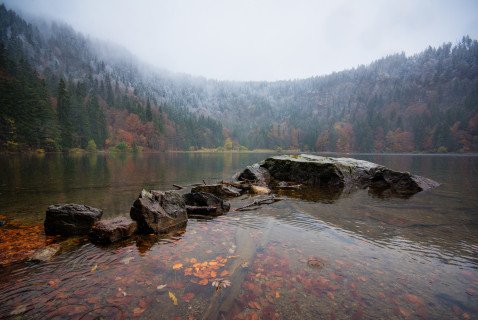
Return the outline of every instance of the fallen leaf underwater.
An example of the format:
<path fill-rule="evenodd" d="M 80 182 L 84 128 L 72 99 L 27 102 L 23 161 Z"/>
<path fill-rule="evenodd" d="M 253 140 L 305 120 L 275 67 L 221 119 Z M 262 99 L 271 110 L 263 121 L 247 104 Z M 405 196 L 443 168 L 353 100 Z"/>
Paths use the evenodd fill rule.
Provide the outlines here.
<path fill-rule="evenodd" d="M 420 283 L 420 276 L 412 266 L 401 270 L 391 269 L 385 264 L 366 257 L 368 250 L 377 250 L 374 245 L 361 239 L 345 242 L 329 242 L 330 248 L 321 246 L 322 240 L 287 227 L 275 226 L 275 230 L 251 229 L 247 232 L 253 248 L 252 257 L 246 258 L 251 248 L 244 248 L 243 238 L 237 236 L 242 228 L 233 217 L 224 216 L 212 221 L 189 221 L 186 232 L 175 231 L 163 236 L 150 235 L 133 238 L 107 247 L 95 246 L 79 238 L 71 242 L 72 246 L 48 263 L 38 264 L 35 274 L 20 271 L 0 281 L 0 288 L 21 284 L 29 293 L 11 293 L 0 308 L 1 317 L 32 316 L 36 310 L 44 317 L 64 319 L 106 315 L 114 319 L 134 318 L 145 319 L 154 318 L 159 309 L 165 319 L 201 319 L 213 301 L 217 301 L 220 314 L 227 319 L 310 319 L 317 316 L 334 319 L 365 319 L 372 316 L 415 319 L 432 318 L 429 294 L 438 282 L 425 281 L 426 287 L 414 288 L 412 283 Z M 58 239 L 42 236 L 41 226 L 26 226 L 17 229 L 39 242 L 32 242 L 40 248 Z M 457 277 L 469 284 L 465 293 L 473 300 L 478 289 L 474 272 L 464 270 Z M 450 311 L 461 318 L 472 317 L 474 311 L 456 301 Z M 271 212 L 283 210 L 279 206 L 255 211 L 255 219 L 266 222 Z M 4 257 L 17 258 L 19 264 L 33 249 L 21 249 L 18 255 L 2 251 Z M 9 245 L 2 241 L 2 248 L 22 248 L 15 238 Z M 13 260 L 5 260 L 4 268 L 10 268 L 16 265 Z M 64 265 L 64 272 L 52 272 L 58 265 Z M 5 235 L 12 235 L 12 229 L 4 229 Z M 428 271 L 428 279 L 434 278 L 434 271 Z M 367 301 L 375 301 L 372 308 Z M 231 294 L 233 301 L 227 300 Z"/>

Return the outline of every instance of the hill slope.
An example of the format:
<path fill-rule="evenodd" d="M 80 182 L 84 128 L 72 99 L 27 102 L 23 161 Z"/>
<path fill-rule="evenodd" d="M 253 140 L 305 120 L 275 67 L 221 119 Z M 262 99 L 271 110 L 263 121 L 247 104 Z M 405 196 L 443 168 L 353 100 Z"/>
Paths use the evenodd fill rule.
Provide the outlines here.
<path fill-rule="evenodd" d="M 478 152 L 478 41 L 465 37 L 456 45 L 446 43 L 438 48 L 429 48 L 411 58 L 399 53 L 364 66 L 324 76 L 292 81 L 260 82 L 226 82 L 173 74 L 144 65 L 123 49 L 87 38 L 67 26 L 48 22 L 29 23 L 0 5 L 0 40 L 2 44 L 0 72 L 1 89 L 0 148 L 4 150 L 27 149 L 65 150 L 75 147 L 85 148 L 92 139 L 100 149 L 118 145 L 138 146 L 153 150 L 188 150 L 221 147 L 238 148 L 240 144 L 249 148 L 291 148 L 314 151 L 408 152 L 415 151 Z"/>

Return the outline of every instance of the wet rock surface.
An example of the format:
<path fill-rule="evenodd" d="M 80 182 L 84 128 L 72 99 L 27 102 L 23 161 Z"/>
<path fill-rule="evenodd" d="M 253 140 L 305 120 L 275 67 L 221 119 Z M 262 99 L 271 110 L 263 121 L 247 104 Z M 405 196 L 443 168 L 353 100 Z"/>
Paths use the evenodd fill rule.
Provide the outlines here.
<path fill-rule="evenodd" d="M 53 205 L 49 206 L 46 212 L 46 217 L 44 222 L 45 232 L 48 235 L 75 236 L 88 234 L 93 224 L 101 219 L 103 212 L 102 210 L 89 206 L 76 204 L 65 204 L 61 205 Z"/>
<path fill-rule="evenodd" d="M 241 181 L 248 181 L 252 182 L 257 185 L 267 185 L 270 183 L 271 177 L 269 170 L 265 167 L 259 164 L 254 164 L 250 166 L 247 166 L 245 170 L 238 174 L 236 178 Z"/>
<path fill-rule="evenodd" d="M 137 223 L 134 221 L 125 217 L 119 217 L 114 219 L 98 221 L 94 224 L 91 229 L 88 236 L 90 240 L 94 243 L 105 244 L 109 244 L 131 236 L 136 232 L 137 228 Z"/>
<path fill-rule="evenodd" d="M 29 261 L 40 262 L 47 262 L 51 261 L 56 254 L 57 254 L 60 249 L 60 247 L 51 245 L 44 248 L 39 249 L 29 256 L 27 260 Z"/>
<path fill-rule="evenodd" d="M 187 215 L 184 201 L 181 195 L 172 191 L 161 191 L 153 190 L 149 192 L 143 190 L 133 205 L 130 211 L 130 217 L 137 222 L 138 232 L 146 234 L 155 233 L 164 233 L 175 227 L 185 224 L 187 221 Z"/>
<path fill-rule="evenodd" d="M 183 195 L 184 200 L 187 206 L 186 206 L 189 215 L 204 215 L 217 216 L 229 211 L 230 209 L 230 205 L 228 202 L 221 199 L 212 194 L 203 192 L 191 192 Z"/>
<path fill-rule="evenodd" d="M 200 192 L 209 193 L 214 195 L 220 198 L 235 197 L 239 196 L 240 194 L 238 191 L 234 190 L 226 185 L 222 184 L 213 184 L 209 185 L 201 185 L 193 187 L 191 190 L 192 193 Z"/>
<path fill-rule="evenodd" d="M 369 187 L 376 190 L 389 190 L 393 192 L 404 194 L 412 194 L 439 186 L 440 184 L 430 179 L 404 172 L 395 171 L 371 162 L 349 158 L 335 158 L 304 154 L 295 156 L 284 155 L 272 157 L 267 159 L 263 162 L 246 168 L 238 177 L 249 177 L 252 172 L 249 168 L 253 167 L 255 171 L 263 173 L 266 169 L 273 180 L 288 181 L 313 186 L 325 187 L 338 190 L 349 190 Z M 260 166 L 263 170 L 259 171 L 256 166 Z"/>

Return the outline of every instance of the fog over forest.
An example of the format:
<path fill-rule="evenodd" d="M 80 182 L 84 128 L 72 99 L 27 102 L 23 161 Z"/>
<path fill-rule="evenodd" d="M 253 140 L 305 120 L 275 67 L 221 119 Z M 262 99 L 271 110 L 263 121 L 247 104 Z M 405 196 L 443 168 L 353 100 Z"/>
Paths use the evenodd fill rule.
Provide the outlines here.
<path fill-rule="evenodd" d="M 98 39 L 123 46 L 144 62 L 169 70 L 213 79 L 251 81 L 300 79 L 324 75 L 368 64 L 385 56 L 403 52 L 408 56 L 422 52 L 427 46 L 438 47 L 444 43 L 460 41 L 463 35 L 478 39 L 478 2 L 471 0 L 445 1 L 422 0 L 386 1 L 367 0 L 358 2 L 346 0 L 330 1 L 277 1 L 273 0 L 257 1 L 250 0 L 236 1 L 159 1 L 73 0 L 69 1 L 53 0 L 6 0 L 6 6 L 29 18 L 42 17 L 66 23 L 85 36 Z"/>
<path fill-rule="evenodd" d="M 289 9 L 281 2 L 275 7 L 255 7 L 248 3 L 243 6 L 202 8 L 161 3 L 149 7 L 148 15 L 160 12 L 157 19 L 149 19 L 142 2 L 136 7 L 120 2 L 116 15 L 105 15 L 105 1 L 95 6 L 87 2 L 8 2 L 0 8 L 2 24 L 0 29 L 2 102 L 0 134 L 1 149 L 9 151 L 130 150 L 158 151 L 177 150 L 224 150 L 287 149 L 307 151 L 368 152 L 478 152 L 478 46 L 475 35 L 476 15 L 473 10 L 474 2 L 462 1 L 449 5 L 444 1 L 430 7 L 428 2 L 379 5 L 358 7 L 347 2 L 331 7 L 303 2 Z M 176 18 L 169 18 L 170 28 L 178 27 L 178 18 L 197 11 L 198 17 L 221 16 L 223 29 L 217 28 L 218 18 L 211 20 L 183 20 L 187 35 L 179 31 L 169 43 L 165 26 L 154 24 L 166 11 Z M 321 7 L 329 14 L 325 20 L 335 24 L 314 25 L 310 11 L 319 12 Z M 211 42 L 201 36 L 217 29 L 216 37 Z M 288 21 L 285 26 L 296 26 L 289 31 L 279 28 L 279 21 Z M 304 42 L 306 47 L 287 43 L 292 39 Z M 263 17 L 262 27 L 247 29 Z M 233 50 L 234 54 L 219 50 L 211 44 Z M 107 27 L 115 27 L 115 36 L 108 36 Z M 273 8 L 271 22 L 266 17 L 267 8 Z M 226 17 L 234 12 L 239 15 L 229 21 Z M 251 24 L 246 23 L 249 12 L 253 17 Z M 363 10 L 373 8 L 370 13 L 360 16 Z M 156 60 L 146 57 L 145 52 L 153 54 Z M 92 16 L 82 15 L 86 7 Z M 371 17 L 364 23 L 359 23 L 363 17 Z M 265 79 L 270 81 L 239 81 L 244 80 Z M 123 24 L 114 23 L 120 16 Z M 236 68 L 240 73 L 231 72 L 230 68 Z M 253 60 L 242 60 L 243 55 Z M 332 57 L 320 56 L 325 52 Z"/>

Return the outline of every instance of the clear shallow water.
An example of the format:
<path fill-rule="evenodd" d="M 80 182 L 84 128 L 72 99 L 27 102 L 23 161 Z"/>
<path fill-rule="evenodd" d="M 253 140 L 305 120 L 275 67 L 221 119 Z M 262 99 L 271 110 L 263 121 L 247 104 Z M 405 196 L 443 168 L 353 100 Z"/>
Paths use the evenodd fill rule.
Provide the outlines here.
<path fill-rule="evenodd" d="M 478 156 L 384 155 L 347 155 L 381 164 L 394 169 L 426 176 L 443 184 L 438 188 L 406 199 L 374 195 L 365 190 L 337 195 L 321 194 L 320 190 L 281 194 L 285 200 L 251 211 L 232 211 L 213 220 L 190 219 L 186 227 L 168 235 L 136 237 L 109 247 L 96 246 L 82 239 L 74 239 L 62 244 L 62 251 L 49 263 L 18 262 L 2 265 L 0 284 L 0 318 L 97 319 L 102 316 L 109 318 L 206 319 L 276 319 L 478 319 Z M 104 218 L 130 214 L 128 210 L 141 189 L 172 189 L 172 184 L 186 184 L 227 179 L 247 165 L 266 159 L 267 154 L 192 154 L 174 153 L 131 156 L 93 155 L 46 155 L 42 157 L 0 157 L 0 214 L 24 223 L 42 224 L 46 207 L 50 204 L 72 202 L 86 204 L 105 209 Z M 239 207 L 251 202 L 256 198 L 244 196 L 231 200 L 232 207 Z M 211 283 L 218 278 L 231 281 L 231 285 L 218 290 Z"/>

